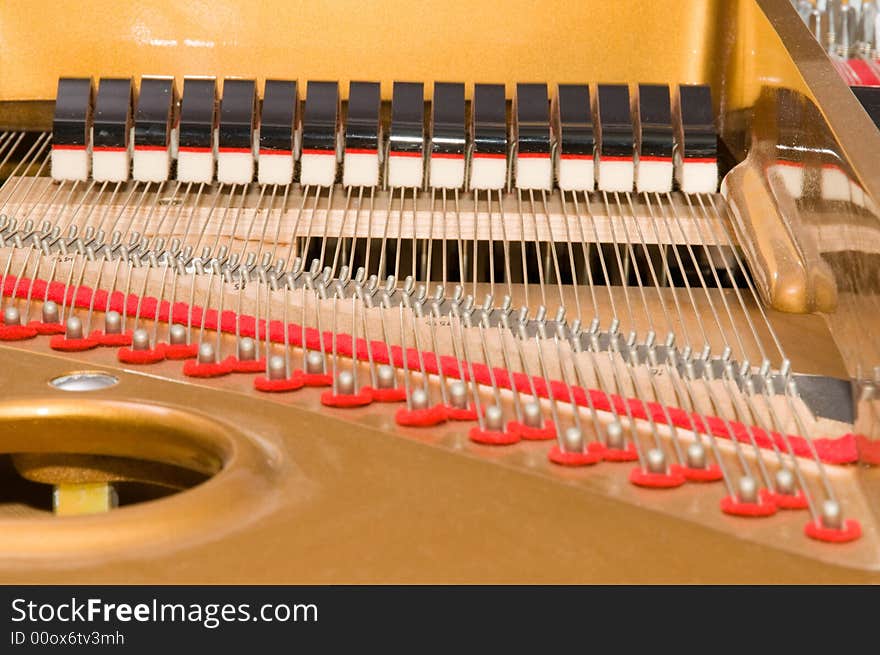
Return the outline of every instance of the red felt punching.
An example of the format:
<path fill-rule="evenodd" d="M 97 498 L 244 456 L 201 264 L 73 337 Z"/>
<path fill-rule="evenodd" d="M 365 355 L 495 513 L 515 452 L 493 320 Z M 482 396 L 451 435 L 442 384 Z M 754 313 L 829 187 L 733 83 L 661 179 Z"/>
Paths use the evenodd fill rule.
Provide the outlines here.
<path fill-rule="evenodd" d="M 517 434 L 505 431 L 500 431 L 486 430 L 482 429 L 478 426 L 473 426 L 469 432 L 469 439 L 476 443 L 484 445 L 511 445 L 519 442 L 520 438 Z"/>
<path fill-rule="evenodd" d="M 366 406 L 371 403 L 373 399 L 369 387 L 363 387 L 359 393 L 355 394 L 334 394 L 332 390 L 321 393 L 321 403 L 326 406 L 340 408 L 349 408 Z"/>
<path fill-rule="evenodd" d="M 321 374 L 299 373 L 305 386 L 310 387 L 327 387 L 332 386 L 333 382 L 332 376 L 329 374 Z"/>
<path fill-rule="evenodd" d="M 165 346 L 162 344 L 157 344 L 155 348 L 143 350 L 136 350 L 126 347 L 120 348 L 117 354 L 117 358 L 121 363 L 142 365 L 158 363 L 165 359 Z"/>
<path fill-rule="evenodd" d="M 60 323 L 44 323 L 40 321 L 31 321 L 27 326 L 36 330 L 37 333 L 41 335 L 57 335 L 64 334 L 66 330 L 64 325 Z"/>
<path fill-rule="evenodd" d="M 422 409 L 410 410 L 404 407 L 398 410 L 395 415 L 395 420 L 398 425 L 409 427 L 429 427 L 438 425 L 446 421 L 446 413 L 445 408 L 441 405 L 436 405 L 430 408 Z"/>
<path fill-rule="evenodd" d="M 182 360 L 195 358 L 198 353 L 198 344 L 192 343 L 194 344 L 171 344 L 165 346 L 165 358 L 171 360 Z"/>
<path fill-rule="evenodd" d="M 727 496 L 722 499 L 720 505 L 723 512 L 729 515 L 743 517 L 755 518 L 772 516 L 777 512 L 777 508 L 771 497 L 765 494 L 760 494 L 760 498 L 759 502 L 741 502 L 736 496 Z"/>
<path fill-rule="evenodd" d="M 0 325 L 0 341 L 16 341 L 27 340 L 36 337 L 38 334 L 37 330 L 30 326 L 18 325 Z"/>
<path fill-rule="evenodd" d="M 806 496 L 802 490 L 798 489 L 796 493 L 792 494 L 788 494 L 776 492 L 767 492 L 768 497 L 771 498 L 774 503 L 779 509 L 796 510 L 807 509 L 809 505 Z"/>
<path fill-rule="evenodd" d="M 674 471 L 671 466 L 669 473 L 655 473 L 643 470 L 639 465 L 630 472 L 629 479 L 633 485 L 647 488 L 662 489 L 676 488 L 684 484 L 686 480 L 684 476 L 679 472 Z"/>
<path fill-rule="evenodd" d="M 98 342 L 98 345 L 112 347 L 127 347 L 131 345 L 132 341 L 132 332 L 128 331 L 123 333 L 108 334 L 100 331 L 93 331 L 90 338 Z"/>
<path fill-rule="evenodd" d="M 594 465 L 602 460 L 605 450 L 604 446 L 596 442 L 591 442 L 588 447 L 586 452 L 566 452 L 559 448 L 558 444 L 553 446 L 548 453 L 548 459 L 557 465 L 574 467 Z"/>
<path fill-rule="evenodd" d="M 838 464 L 857 461 L 859 457 L 858 443 L 868 442 L 860 435 L 848 434 L 833 438 L 817 438 L 808 443 L 805 437 L 767 432 L 758 427 L 710 416 L 705 418 L 681 409 L 606 393 L 598 389 L 570 388 L 561 381 L 548 381 L 498 369 L 491 370 L 484 364 L 473 363 L 474 381 L 487 385 L 493 374 L 500 387 L 531 393 L 533 386 L 539 397 L 548 397 L 551 389 L 559 398 L 573 392 L 576 405 L 586 406 L 591 402 L 596 409 L 621 413 L 628 411 L 637 419 L 653 418 L 655 422 L 689 429 L 693 427 L 721 438 L 749 442 L 753 439 L 762 448 L 776 447 L 787 450 L 790 443 L 794 455 L 811 456 L 813 448 L 823 462 Z M 75 287 L 56 281 L 19 279 L 8 275 L 0 292 L 7 296 L 28 297 L 28 293 L 73 308 L 103 307 L 128 315 L 140 311 L 141 318 L 190 325 L 203 324 L 205 328 L 262 339 L 267 335 L 271 341 L 301 346 L 303 342 L 311 349 L 331 348 L 334 335 L 293 324 L 284 325 L 278 320 L 267 323 L 246 315 L 236 316 L 233 311 L 219 312 L 180 302 L 173 304 L 147 296 L 143 298 L 117 291 L 111 294 L 84 286 Z M 376 363 L 401 367 L 405 360 L 411 369 L 418 369 L 422 360 L 428 374 L 443 373 L 453 379 L 459 376 L 463 365 L 453 357 L 424 352 L 420 355 L 412 348 L 389 347 L 378 342 L 367 343 L 365 339 L 352 340 L 351 335 L 339 334 L 335 336 L 338 354 L 366 360 L 370 351 Z M 166 352 L 167 359 L 187 359 L 197 356 L 196 346 L 170 346 Z M 55 341 L 55 349 L 68 351 L 87 350 L 94 347 L 88 340 Z M 63 335 L 64 326 L 36 327 L 39 334 Z M 610 452 L 609 461 L 632 461 L 632 454 Z M 864 456 L 879 459 L 878 448 L 863 448 Z M 330 386 L 323 379 L 318 386 Z"/>
<path fill-rule="evenodd" d="M 556 436 L 555 424 L 551 421 L 546 421 L 543 428 L 528 426 L 522 423 L 515 421 L 510 421 L 507 425 L 508 432 L 515 433 L 523 440 L 538 441 L 553 440 Z"/>
<path fill-rule="evenodd" d="M 630 462 L 638 459 L 638 453 L 634 443 L 630 442 L 624 449 L 612 448 L 606 448 L 604 452 L 603 458 L 605 461 L 617 463 L 622 462 Z"/>
<path fill-rule="evenodd" d="M 50 347 L 55 350 L 63 352 L 78 352 L 90 350 L 95 348 L 99 345 L 96 340 L 89 338 L 69 339 L 63 335 L 55 335 L 50 340 Z"/>
<path fill-rule="evenodd" d="M 370 391 L 374 401 L 386 403 L 401 402 L 406 400 L 406 389 L 401 387 L 379 389 L 370 387 Z"/>
<path fill-rule="evenodd" d="M 715 464 L 702 468 L 693 468 L 691 467 L 674 464 L 670 466 L 670 471 L 683 476 L 687 481 L 694 482 L 715 482 L 723 479 L 723 473 L 719 466 Z"/>
<path fill-rule="evenodd" d="M 301 376 L 295 375 L 289 378 L 273 380 L 263 376 L 259 376 L 254 379 L 254 388 L 260 392 L 275 393 L 293 391 L 303 388 L 304 384 Z"/>
<path fill-rule="evenodd" d="M 197 361 L 187 360 L 184 364 L 183 373 L 189 377 L 202 378 L 211 378 L 224 376 L 230 374 L 232 370 L 231 366 L 227 360 L 219 362 L 207 363 L 201 363 Z"/>
<path fill-rule="evenodd" d="M 475 421 L 478 417 L 476 408 L 472 406 L 464 409 L 447 405 L 445 408 L 447 417 L 449 420 L 460 421 Z"/>
<path fill-rule="evenodd" d="M 828 528 L 823 526 L 819 521 L 811 521 L 807 523 L 804 529 L 805 534 L 812 539 L 829 543 L 844 543 L 856 540 L 861 536 L 862 530 L 859 522 L 854 519 L 849 519 L 844 522 L 844 526 L 839 529 Z"/>
<path fill-rule="evenodd" d="M 232 371 L 236 373 L 258 373 L 266 370 L 266 362 L 265 358 L 257 360 L 241 360 L 233 356 L 229 356 L 226 360 Z"/>

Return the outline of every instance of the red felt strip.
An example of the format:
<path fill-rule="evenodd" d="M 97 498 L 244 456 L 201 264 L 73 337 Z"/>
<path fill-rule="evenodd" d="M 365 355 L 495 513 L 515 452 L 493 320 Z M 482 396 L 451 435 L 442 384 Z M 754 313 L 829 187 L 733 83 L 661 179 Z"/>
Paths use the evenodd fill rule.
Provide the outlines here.
<path fill-rule="evenodd" d="M 321 403 L 327 407 L 344 408 L 361 407 L 369 404 L 374 400 L 370 392 L 369 387 L 363 387 L 359 393 L 355 394 L 334 394 L 332 390 L 322 393 L 321 398 Z"/>
<path fill-rule="evenodd" d="M 544 427 L 532 427 L 516 421 L 510 421 L 507 425 L 508 432 L 515 433 L 523 440 L 538 441 L 551 440 L 556 438 L 556 433 L 555 424 L 551 421 L 545 421 Z"/>
<path fill-rule="evenodd" d="M 293 391 L 303 388 L 304 384 L 301 376 L 294 375 L 291 378 L 276 380 L 269 379 L 264 376 L 259 376 L 254 379 L 254 388 L 259 391 L 273 393 Z"/>
<path fill-rule="evenodd" d="M 783 435 L 733 421 L 728 422 L 716 417 L 708 417 L 704 425 L 703 418 L 679 408 L 664 407 L 657 403 L 625 398 L 598 390 L 575 387 L 573 391 L 575 404 L 588 407 L 587 392 L 597 410 L 625 414 L 627 405 L 634 418 L 644 420 L 650 416 L 659 425 L 670 421 L 677 427 L 688 430 L 692 427 L 720 438 L 733 438 L 748 444 L 752 436 L 760 448 L 771 448 L 774 444 L 784 452 L 789 452 Z M 155 298 L 145 297 L 141 303 L 141 317 L 148 320 L 158 317 L 160 321 L 199 325 L 204 317 L 205 329 L 234 333 L 238 326 L 238 335 L 264 339 L 267 331 L 266 321 L 228 311 L 221 316 L 213 309 L 205 310 L 198 306 L 189 307 L 186 303 L 157 303 Z M 17 279 L 11 275 L 4 280 L 3 295 L 27 298 L 30 287 L 35 296 L 87 309 L 92 301 L 92 290 L 88 287 L 67 288 L 62 282 L 55 281 L 48 285 L 42 280 Z M 832 464 L 850 463 L 858 460 L 857 437 L 851 433 L 835 438 L 817 438 L 812 441 L 821 460 Z M 531 393 L 531 384 L 535 386 L 539 397 L 549 397 L 546 381 L 541 378 L 528 379 L 524 374 L 514 373 L 511 379 L 505 370 L 495 369 L 491 372 L 501 388 L 515 388 L 524 393 Z M 104 307 L 132 316 L 137 310 L 139 300 L 137 296 L 116 291 L 108 299 L 107 291 L 99 290 L 94 293 L 96 307 Z M 451 356 L 437 356 L 433 353 L 422 352 L 427 373 L 436 374 L 440 368 L 447 377 L 458 378 L 462 369 L 461 363 Z M 373 341 L 370 345 L 375 363 L 402 367 L 405 355 L 400 347 Z M 351 335 L 340 334 L 336 336 L 339 355 L 350 356 L 353 350 L 361 360 L 367 360 L 367 342 L 359 338 L 353 348 Z M 328 331 L 320 334 L 313 327 L 304 330 L 306 346 L 319 350 L 322 340 L 325 348 L 330 348 L 333 336 Z M 165 358 L 195 357 L 197 346 L 169 346 Z M 811 457 L 808 441 L 797 435 L 788 435 L 796 456 Z M 270 341 L 283 344 L 285 330 L 280 321 L 272 321 L 268 327 Z M 302 347 L 303 329 L 295 324 L 288 324 L 288 343 Z M 474 363 L 474 376 L 479 384 L 490 384 L 490 371 L 486 365 Z M 408 366 L 412 369 L 420 368 L 418 353 L 410 347 L 405 353 Z M 566 397 L 569 389 L 560 381 L 552 381 L 551 386 L 556 397 Z M 861 441 L 868 444 L 869 454 L 875 449 L 880 460 L 880 447 Z"/>
<path fill-rule="evenodd" d="M 398 425 L 406 427 L 429 427 L 438 425 L 446 421 L 446 409 L 441 405 L 436 405 L 432 407 L 424 409 L 410 410 L 404 407 L 398 410 L 395 415 L 395 420 Z"/>
<path fill-rule="evenodd" d="M 121 363 L 130 364 L 144 365 L 157 363 L 165 360 L 165 346 L 162 344 L 157 344 L 155 348 L 144 350 L 136 350 L 126 347 L 120 348 L 117 354 L 117 358 Z"/>
<path fill-rule="evenodd" d="M 0 325 L 0 341 L 20 341 L 35 338 L 38 334 L 37 330 L 29 325 Z"/>
<path fill-rule="evenodd" d="M 71 150 L 86 151 L 86 145 L 79 145 L 57 144 L 53 144 L 52 147 L 53 150 Z"/>
<path fill-rule="evenodd" d="M 558 444 L 553 446 L 548 453 L 548 459 L 553 463 L 563 466 L 568 466 L 573 467 L 594 465 L 600 462 L 603 458 L 605 450 L 601 444 L 593 442 L 588 447 L 586 452 L 566 452 L 559 448 Z"/>
<path fill-rule="evenodd" d="M 848 66 L 857 78 L 859 85 L 872 86 L 876 86 L 880 85 L 880 80 L 867 62 L 861 59 L 849 59 L 847 62 Z"/>
<path fill-rule="evenodd" d="M 829 543 L 844 543 L 856 540 L 861 536 L 862 530 L 859 522 L 854 519 L 849 519 L 844 522 L 844 526 L 840 529 L 825 528 L 819 521 L 811 521 L 807 523 L 804 529 L 805 534 L 812 539 Z"/>
<path fill-rule="evenodd" d="M 472 442 L 484 445 L 491 445 L 495 446 L 510 445 L 517 443 L 521 440 L 518 435 L 505 431 L 497 431 L 481 429 L 479 426 L 473 426 L 469 432 L 469 438 Z"/>
<path fill-rule="evenodd" d="M 629 479 L 631 483 L 637 486 L 656 489 L 667 489 L 679 487 L 685 483 L 686 479 L 682 474 L 671 469 L 669 473 L 656 473 L 644 471 L 639 465 L 630 472 Z"/>
<path fill-rule="evenodd" d="M 880 440 L 876 440 L 860 435 L 856 437 L 856 444 L 862 461 L 869 464 L 880 464 Z"/>
<path fill-rule="evenodd" d="M 761 492 L 759 501 L 753 503 L 741 502 L 736 496 L 725 496 L 721 501 L 720 505 L 723 512 L 729 515 L 750 518 L 755 518 L 768 517 L 774 515 L 777 511 L 777 507 L 770 496 Z"/>
<path fill-rule="evenodd" d="M 262 148 L 259 151 L 259 156 L 292 156 L 292 150 L 277 149 L 279 150 Z"/>

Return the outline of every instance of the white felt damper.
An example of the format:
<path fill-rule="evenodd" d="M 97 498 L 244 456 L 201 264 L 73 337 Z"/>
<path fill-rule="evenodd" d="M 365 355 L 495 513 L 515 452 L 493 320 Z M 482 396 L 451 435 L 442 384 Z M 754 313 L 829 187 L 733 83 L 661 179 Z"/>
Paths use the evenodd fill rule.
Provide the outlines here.
<path fill-rule="evenodd" d="M 640 160 L 637 167 L 636 174 L 636 188 L 638 192 L 661 193 L 672 191 L 673 175 L 673 165 L 672 161 L 650 161 Z"/>
<path fill-rule="evenodd" d="M 591 156 L 590 158 L 573 158 L 569 159 L 561 158 L 558 165 L 558 182 L 560 189 L 568 191 L 593 191 L 595 184 L 594 159 Z"/>
<path fill-rule="evenodd" d="M 848 201 L 851 200 L 851 192 L 850 179 L 843 170 L 836 166 L 824 166 L 821 172 L 821 197 L 826 200 Z"/>
<path fill-rule="evenodd" d="M 695 162 L 689 163 L 685 162 L 679 167 L 678 180 L 681 191 L 688 193 L 714 193 L 718 187 L 718 172 L 717 163 L 711 162 Z"/>
<path fill-rule="evenodd" d="M 396 155 L 392 153 L 389 157 L 388 180 L 389 186 L 393 188 L 412 188 L 421 186 L 423 179 L 423 161 L 421 157 L 406 156 Z"/>
<path fill-rule="evenodd" d="M 300 181 L 302 186 L 313 186 L 328 187 L 333 185 L 335 181 L 337 160 L 335 151 L 329 151 L 325 154 L 303 153 L 301 156 L 301 176 Z"/>
<path fill-rule="evenodd" d="M 51 156 L 51 174 L 53 179 L 61 181 L 87 181 L 89 174 L 89 168 L 90 158 L 89 153 L 85 148 L 81 149 L 52 149 Z"/>
<path fill-rule="evenodd" d="M 793 198 L 800 198 L 803 196 L 804 172 L 802 165 L 786 164 L 776 164 L 769 167 L 768 169 L 772 176 L 782 182 L 788 194 Z"/>
<path fill-rule="evenodd" d="M 344 156 L 343 167 L 343 186 L 368 187 L 377 186 L 379 181 L 379 159 L 377 153 L 352 153 L 346 152 Z"/>
<path fill-rule="evenodd" d="M 213 152 L 196 152 L 181 150 L 178 153 L 177 178 L 180 182 L 209 183 L 213 182 L 214 166 L 214 156 Z"/>
<path fill-rule="evenodd" d="M 292 154 L 281 153 L 275 154 L 268 154 L 265 152 L 261 152 L 258 159 L 258 182 L 261 184 L 269 184 L 286 185 L 291 183 L 293 179 L 294 165 L 294 159 Z"/>
<path fill-rule="evenodd" d="M 489 190 L 502 189 L 506 186 L 507 178 L 507 162 L 505 157 L 491 158 L 474 155 L 471 165 L 471 175 L 470 188 L 478 190 Z"/>
<path fill-rule="evenodd" d="M 438 157 L 432 154 L 430 166 L 430 186 L 434 188 L 443 189 L 459 189 L 464 186 L 465 168 L 464 157 Z"/>
<path fill-rule="evenodd" d="M 861 186 L 856 182 L 851 180 L 850 185 L 851 194 L 850 198 L 852 203 L 861 207 L 866 207 L 866 198 L 865 193 Z"/>
<path fill-rule="evenodd" d="M 98 151 L 93 151 L 92 164 L 92 177 L 97 182 L 123 182 L 129 180 L 129 169 L 130 159 L 128 150 Z"/>
<path fill-rule="evenodd" d="M 634 183 L 634 165 L 632 161 L 604 161 L 600 160 L 598 167 L 598 187 L 600 191 L 617 192 L 625 192 L 632 191 Z"/>
<path fill-rule="evenodd" d="M 150 149 L 146 150 L 140 150 L 135 148 L 133 159 L 133 180 L 140 182 L 160 182 L 167 181 L 169 174 L 169 168 L 171 159 L 169 149 L 157 150 Z"/>
<path fill-rule="evenodd" d="M 553 184 L 553 179 L 552 162 L 549 156 L 545 157 L 528 157 L 518 156 L 516 166 L 516 187 L 520 189 L 552 190 Z"/>
<path fill-rule="evenodd" d="M 226 184 L 248 184 L 253 180 L 254 170 L 254 160 L 252 152 L 221 152 L 218 153 L 218 164 L 217 177 L 219 182 Z"/>

